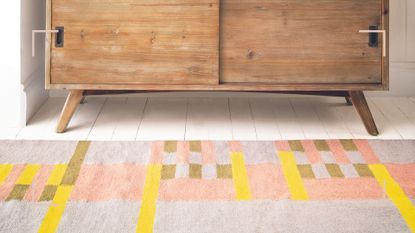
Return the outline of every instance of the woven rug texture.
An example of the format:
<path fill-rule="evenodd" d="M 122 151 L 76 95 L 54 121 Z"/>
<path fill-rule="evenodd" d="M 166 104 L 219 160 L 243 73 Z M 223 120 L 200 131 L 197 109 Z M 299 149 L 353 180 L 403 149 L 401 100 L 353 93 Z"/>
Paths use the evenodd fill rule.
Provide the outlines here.
<path fill-rule="evenodd" d="M 66 232 L 70 233 L 119 232 L 161 232 L 165 233 L 238 232 L 375 232 L 415 232 L 415 141 L 405 140 L 294 140 L 290 141 L 143 141 L 133 142 L 45 141 L 0 141 L 0 232 Z"/>

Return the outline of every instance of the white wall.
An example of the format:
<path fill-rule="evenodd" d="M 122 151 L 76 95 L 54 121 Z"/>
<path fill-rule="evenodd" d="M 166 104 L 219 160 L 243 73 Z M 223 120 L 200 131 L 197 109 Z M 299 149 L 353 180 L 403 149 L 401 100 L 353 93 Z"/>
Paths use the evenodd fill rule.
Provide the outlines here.
<path fill-rule="evenodd" d="M 23 112 L 24 116 L 22 116 L 26 121 L 30 119 L 48 97 L 48 93 L 44 87 L 44 69 L 45 35 L 41 34 L 36 35 L 36 42 L 35 46 L 36 50 L 36 56 L 32 58 L 32 30 L 37 29 L 45 29 L 45 16 L 46 0 L 21 0 L 21 81 L 23 88 L 24 86 L 23 93 L 22 104 L 25 111 Z"/>
<path fill-rule="evenodd" d="M 398 96 L 415 96 L 415 0 L 390 0 L 390 90 L 389 95 Z"/>
<path fill-rule="evenodd" d="M 0 7 L 1 11 L 0 18 L 1 38 L 0 45 L 0 104 L 1 114 L 0 127 L 21 127 L 25 125 L 28 119 L 37 111 L 40 106 L 48 97 L 48 93 L 44 88 L 44 35 L 37 36 L 36 51 L 37 55 L 34 59 L 31 55 L 31 31 L 34 29 L 43 29 L 45 22 L 45 0 L 14 0 L 12 1 L 0 1 Z"/>
<path fill-rule="evenodd" d="M 20 76 L 20 1 L 12 0 L 14 1 L 0 1 L 0 26 L 1 30 L 0 43 L 0 70 L 1 74 L 0 79 L 0 118 L 1 116 L 0 125 L 2 127 L 18 127 L 22 125 L 23 121 L 21 117 L 21 99 Z"/>

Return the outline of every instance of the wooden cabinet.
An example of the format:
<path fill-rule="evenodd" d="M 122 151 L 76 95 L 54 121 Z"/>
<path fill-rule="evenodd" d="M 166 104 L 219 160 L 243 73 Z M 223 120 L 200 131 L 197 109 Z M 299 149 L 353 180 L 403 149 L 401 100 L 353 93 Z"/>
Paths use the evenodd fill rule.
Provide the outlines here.
<path fill-rule="evenodd" d="M 57 132 L 63 132 L 82 95 L 91 94 L 110 93 L 114 91 L 192 91 L 197 90 L 220 91 L 299 92 L 311 94 L 343 95 L 354 104 L 371 134 L 378 134 L 362 91 L 388 89 L 388 0 L 209 0 L 205 1 L 187 0 L 114 0 L 97 1 L 76 0 L 47 0 L 47 28 L 61 31 L 47 36 L 46 57 L 46 87 L 52 89 L 71 89 Z"/>

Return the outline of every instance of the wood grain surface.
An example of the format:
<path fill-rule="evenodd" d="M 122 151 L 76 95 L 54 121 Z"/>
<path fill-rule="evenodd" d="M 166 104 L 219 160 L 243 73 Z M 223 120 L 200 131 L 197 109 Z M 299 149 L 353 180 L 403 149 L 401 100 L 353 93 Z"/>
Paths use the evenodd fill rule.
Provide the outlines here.
<path fill-rule="evenodd" d="M 218 0 L 91 0 L 53 0 L 51 7 L 52 28 L 59 26 L 65 26 L 65 41 L 64 48 L 56 48 L 52 45 L 50 71 L 51 83 L 56 84 L 200 84 L 218 84 L 219 9 Z M 55 39 L 53 34 L 52 44 Z"/>
<path fill-rule="evenodd" d="M 381 36 L 378 49 L 368 47 L 368 34 L 357 33 L 361 29 L 367 29 L 369 25 L 376 24 L 388 32 L 389 5 L 387 0 L 220 0 L 155 0 L 47 0 L 47 28 L 52 29 L 58 26 L 65 26 L 65 48 L 54 48 L 55 35 L 48 35 L 46 43 L 46 89 L 113 90 L 138 90 L 167 91 L 171 90 L 240 91 L 318 90 L 382 90 L 388 88 L 388 57 L 381 57 Z"/>
<path fill-rule="evenodd" d="M 382 28 L 382 0 L 246 0 L 221 0 L 221 41 L 220 60 L 221 68 L 220 75 L 222 83 L 241 82 L 289 83 L 382 83 L 382 69 L 381 46 L 374 48 L 368 47 L 368 35 L 357 33 L 361 29 L 368 29 L 369 25 L 378 25 Z"/>

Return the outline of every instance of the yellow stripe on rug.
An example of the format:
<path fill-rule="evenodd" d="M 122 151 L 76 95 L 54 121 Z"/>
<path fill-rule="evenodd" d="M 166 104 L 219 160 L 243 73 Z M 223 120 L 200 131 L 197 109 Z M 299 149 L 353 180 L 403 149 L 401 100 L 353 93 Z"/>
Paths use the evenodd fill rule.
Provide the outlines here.
<path fill-rule="evenodd" d="M 65 209 L 74 185 L 79 173 L 82 164 L 91 142 L 83 141 L 78 142 L 78 143 L 74 153 L 68 165 L 57 164 L 48 180 L 49 185 L 57 186 L 57 189 L 53 199 L 52 203 L 47 212 L 38 231 L 40 233 L 51 233 L 56 232 Z"/>
<path fill-rule="evenodd" d="M 46 185 L 60 185 L 61 182 L 63 178 L 67 168 L 67 165 L 65 164 L 56 164 L 50 176 L 49 177 L 47 182 Z"/>
<path fill-rule="evenodd" d="M 238 152 L 232 152 L 231 154 L 232 166 L 232 176 L 235 188 L 236 194 L 236 199 L 239 200 L 251 200 L 252 198 L 248 177 L 245 165 L 244 157 L 242 153 Z"/>
<path fill-rule="evenodd" d="M 395 205 L 401 214 L 403 218 L 406 222 L 409 228 L 413 232 L 415 232 L 415 208 L 412 204 L 411 200 L 407 196 L 399 185 L 392 177 L 385 166 L 381 164 L 370 164 L 369 167 L 381 187 L 383 187 L 387 195 Z"/>
<path fill-rule="evenodd" d="M 12 170 L 13 166 L 12 164 L 0 164 L 0 184 L 1 186 L 6 179 Z"/>
<path fill-rule="evenodd" d="M 16 182 L 16 184 L 25 185 L 30 185 L 32 182 L 35 176 L 39 170 L 41 166 L 38 164 L 30 164 L 26 165 L 22 173 Z"/>
<path fill-rule="evenodd" d="M 296 163 L 294 155 L 292 152 L 279 152 L 278 155 L 281 162 L 282 170 L 290 191 L 292 200 L 308 200 L 309 198 L 305 188 L 298 169 Z"/>
<path fill-rule="evenodd" d="M 69 186 L 63 185 L 58 187 L 51 206 L 50 206 L 42 223 L 38 232 L 41 233 L 50 233 L 55 232 L 58 226 L 66 206 L 66 204 L 70 196 L 70 194 L 73 188 L 73 186 Z"/>
<path fill-rule="evenodd" d="M 149 233 L 153 232 L 153 227 L 155 218 L 156 208 L 156 204 L 160 182 L 162 165 L 160 164 L 150 164 L 147 168 L 146 176 L 141 207 L 138 219 L 138 222 L 136 232 L 145 233 Z"/>

